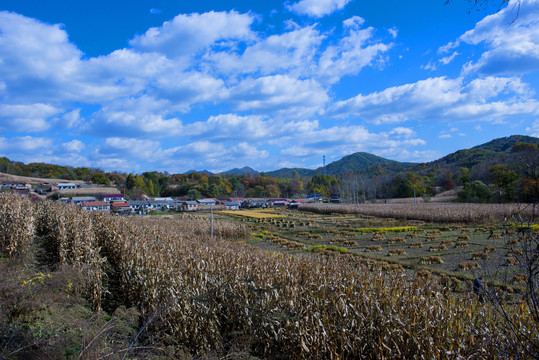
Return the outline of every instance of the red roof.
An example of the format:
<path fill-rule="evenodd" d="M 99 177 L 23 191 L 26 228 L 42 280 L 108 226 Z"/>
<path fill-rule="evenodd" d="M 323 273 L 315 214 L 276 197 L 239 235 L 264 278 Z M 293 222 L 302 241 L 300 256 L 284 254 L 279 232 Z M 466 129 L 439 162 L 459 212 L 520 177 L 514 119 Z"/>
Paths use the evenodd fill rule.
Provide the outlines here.
<path fill-rule="evenodd" d="M 111 206 L 114 207 L 130 207 L 130 205 L 128 203 L 119 201 L 117 202 L 112 202 Z"/>
<path fill-rule="evenodd" d="M 109 204 L 109 203 L 101 201 L 89 201 L 87 202 L 83 202 L 82 206 L 108 206 Z"/>

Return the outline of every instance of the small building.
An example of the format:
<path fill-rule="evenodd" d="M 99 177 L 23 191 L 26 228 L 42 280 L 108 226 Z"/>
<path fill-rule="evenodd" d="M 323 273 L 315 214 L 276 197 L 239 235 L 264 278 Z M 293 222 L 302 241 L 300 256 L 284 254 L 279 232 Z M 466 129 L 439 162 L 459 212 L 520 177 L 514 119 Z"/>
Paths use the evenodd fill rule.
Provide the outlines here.
<path fill-rule="evenodd" d="M 243 202 L 239 201 L 228 201 L 224 203 L 226 210 L 236 210 L 240 209 L 241 206 Z"/>
<path fill-rule="evenodd" d="M 76 189 L 77 187 L 77 185 L 73 183 L 60 183 L 56 185 L 56 187 L 59 191 L 72 189 Z"/>
<path fill-rule="evenodd" d="M 181 203 L 181 211 L 196 211 L 198 206 L 198 203 L 195 201 L 185 201 Z"/>
<path fill-rule="evenodd" d="M 125 201 L 124 196 L 121 194 L 103 194 L 103 201 L 110 202 L 121 202 Z"/>
<path fill-rule="evenodd" d="M 197 201 L 200 205 L 213 206 L 217 204 L 217 199 L 213 198 L 206 198 L 202 199 L 198 199 Z"/>
<path fill-rule="evenodd" d="M 288 207 L 291 209 L 297 209 L 300 207 L 298 206 L 305 203 L 305 201 L 303 200 L 293 200 L 289 203 Z"/>
<path fill-rule="evenodd" d="M 136 212 L 148 210 L 150 203 L 147 201 L 141 200 L 143 201 L 136 201 L 132 200 L 134 201 L 127 201 L 132 210 Z"/>
<path fill-rule="evenodd" d="M 266 200 L 262 199 L 249 199 L 244 203 L 244 207 L 249 208 L 266 208 L 268 205 Z"/>
<path fill-rule="evenodd" d="M 289 205 L 289 201 L 287 199 L 281 198 L 276 198 L 274 199 L 269 199 L 268 202 L 272 207 L 278 206 L 281 207 L 286 207 Z"/>
<path fill-rule="evenodd" d="M 85 202 L 89 202 L 96 201 L 98 200 L 94 197 L 86 196 L 88 197 L 73 197 L 71 198 L 71 202 L 75 204 L 80 205 Z"/>
<path fill-rule="evenodd" d="M 82 202 L 81 207 L 83 210 L 90 211 L 99 211 L 110 212 L 110 204 L 106 202 L 102 201 L 84 201 L 86 202 Z"/>

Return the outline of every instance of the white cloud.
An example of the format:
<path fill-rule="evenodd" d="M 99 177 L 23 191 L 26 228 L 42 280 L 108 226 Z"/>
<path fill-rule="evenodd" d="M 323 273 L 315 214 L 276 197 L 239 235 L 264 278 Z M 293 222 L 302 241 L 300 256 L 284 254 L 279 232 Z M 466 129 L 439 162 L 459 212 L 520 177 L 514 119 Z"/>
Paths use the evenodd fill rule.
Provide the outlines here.
<path fill-rule="evenodd" d="M 272 35 L 258 41 L 249 46 L 240 55 L 230 51 L 217 51 L 207 56 L 206 60 L 221 73 L 225 75 L 250 73 L 259 72 L 263 74 L 270 74 L 279 71 L 299 71 L 304 73 L 306 68 L 308 69 L 324 37 L 313 25 L 302 28 L 297 28 L 291 31 L 281 34 Z"/>
<path fill-rule="evenodd" d="M 449 56 L 441 58 L 441 59 L 438 61 L 444 65 L 446 65 L 450 63 L 454 60 L 455 57 L 459 55 L 459 53 L 455 51 Z"/>
<path fill-rule="evenodd" d="M 17 132 L 39 132 L 48 130 L 50 126 L 48 119 L 53 116 L 61 112 L 62 110 L 50 105 L 37 103 L 39 104 L 22 105 L 0 104 L 0 129 Z"/>
<path fill-rule="evenodd" d="M 539 104 L 536 100 L 528 98 L 531 94 L 527 85 L 517 78 L 501 78 L 491 77 L 473 80 L 466 85 L 462 79 L 449 79 L 445 77 L 439 77 L 419 81 L 415 83 L 388 88 L 382 91 L 364 95 L 360 94 L 353 98 L 338 102 L 329 110 L 329 114 L 340 117 L 357 116 L 364 120 L 379 124 L 402 122 L 410 120 L 443 121 L 466 121 L 479 120 L 496 121 L 508 116 L 519 115 L 533 115 L 539 113 Z"/>
<path fill-rule="evenodd" d="M 311 17 L 319 18 L 332 13 L 336 11 L 344 8 L 351 0 L 302 0 L 298 2 L 287 7 L 291 10 L 291 11 L 301 15 L 307 15 Z"/>
<path fill-rule="evenodd" d="M 380 60 L 380 55 L 388 51 L 393 45 L 380 42 L 373 41 L 374 32 L 374 28 L 370 27 L 365 29 L 361 28 L 363 24 L 363 19 L 356 16 L 342 22 L 348 34 L 342 37 L 336 45 L 332 45 L 327 47 L 320 56 L 317 70 L 314 76 L 319 78 L 323 81 L 332 84 L 338 82 L 344 75 L 354 75 L 360 72 L 366 66 L 373 64 L 376 60 Z"/>
<path fill-rule="evenodd" d="M 120 134 L 130 137 L 148 135 L 161 137 L 177 135 L 181 131 L 182 123 L 177 117 L 168 117 L 166 109 L 170 105 L 168 101 L 164 100 L 158 100 L 149 96 L 142 96 L 137 98 L 130 98 L 116 101 L 93 114 L 91 122 L 86 130 L 90 133 L 106 136 L 112 136 Z"/>
<path fill-rule="evenodd" d="M 535 120 L 531 126 L 526 128 L 526 131 L 531 135 L 529 136 L 539 137 L 539 120 Z"/>
<path fill-rule="evenodd" d="M 195 13 L 186 15 L 184 14 L 177 15 L 173 20 L 164 22 L 162 26 L 149 28 L 143 35 L 137 35 L 130 41 L 130 45 L 138 51 L 151 52 L 157 52 L 171 57 L 196 55 L 199 51 L 213 45 L 218 42 L 230 39 L 250 39 L 255 36 L 251 31 L 250 26 L 253 21 L 253 17 L 247 14 L 241 14 L 235 11 L 225 12 L 216 12 L 213 11 L 201 14 Z"/>
<path fill-rule="evenodd" d="M 53 143 L 51 139 L 46 138 L 42 137 L 37 137 L 25 136 L 23 137 L 16 137 L 8 139 L 6 138 L 0 138 L 0 151 L 7 153 L 20 153 L 20 152 L 28 154 L 29 153 L 36 152 L 36 155 L 39 155 L 40 150 L 44 150 L 48 151 L 52 147 Z"/>
<path fill-rule="evenodd" d="M 64 150 L 70 153 L 80 153 L 85 148 L 85 144 L 81 141 L 76 139 L 69 142 L 63 143 L 62 146 Z"/>
<path fill-rule="evenodd" d="M 535 0 L 521 0 L 518 4 L 513 0 L 502 10 L 485 18 L 476 24 L 475 28 L 466 32 L 459 38 L 458 42 L 474 45 L 484 43 L 488 49 L 483 53 L 478 61 L 469 63 L 464 69 L 465 73 L 502 74 L 520 74 L 531 71 L 539 70 L 539 8 Z M 519 8 L 516 14 L 517 7 Z"/>
<path fill-rule="evenodd" d="M 315 113 L 324 107 L 329 98 L 325 90 L 316 81 L 309 79 L 301 80 L 282 75 L 255 78 L 248 78 L 242 81 L 236 86 L 230 89 L 230 97 L 232 102 L 236 104 L 237 109 L 242 111 L 251 110 L 256 112 L 267 113 L 287 114 L 288 116 L 297 117 L 308 116 Z"/>

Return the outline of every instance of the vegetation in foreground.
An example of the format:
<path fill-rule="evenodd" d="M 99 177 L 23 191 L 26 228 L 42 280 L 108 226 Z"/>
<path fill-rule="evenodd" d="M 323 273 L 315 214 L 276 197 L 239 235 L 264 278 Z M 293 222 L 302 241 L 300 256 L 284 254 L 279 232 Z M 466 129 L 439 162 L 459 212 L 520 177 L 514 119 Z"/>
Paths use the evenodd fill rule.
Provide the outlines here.
<path fill-rule="evenodd" d="M 47 202 L 31 203 L 28 199 L 3 195 L 0 199 L 0 242 L 5 264 L 27 262 L 27 270 L 37 275 L 21 282 L 6 266 L 7 279 L 24 299 L 33 297 L 39 288 L 62 296 L 81 294 L 91 304 L 94 311 L 88 317 L 103 326 L 79 327 L 80 331 L 70 332 L 56 322 L 44 319 L 65 319 L 61 306 L 47 306 L 42 301 L 21 301 L 27 306 L 19 306 L 10 291 L 3 291 L 1 304 L 11 304 L 2 308 L 1 341 L 2 356 L 8 358 L 39 356 L 82 358 L 120 358 L 126 354 L 140 358 L 147 356 L 180 357 L 190 354 L 225 354 L 239 350 L 265 358 L 302 358 L 325 359 L 350 358 L 506 358 L 533 357 L 539 354 L 537 320 L 527 303 L 503 304 L 503 314 L 489 302 L 481 303 L 474 295 L 454 293 L 451 288 L 423 275 L 411 279 L 398 269 L 354 256 L 324 257 L 309 254 L 294 257 L 279 253 L 261 251 L 234 241 L 248 235 L 246 226 L 216 222 L 214 231 L 215 237 L 211 239 L 209 222 L 204 219 L 134 219 L 84 213 L 76 208 Z M 61 280 L 60 269 L 70 269 L 80 275 L 72 286 Z M 45 271 L 42 276 L 35 264 L 54 270 L 49 277 Z M 69 343 L 69 347 L 54 346 L 59 340 Z M 43 307 L 44 315 L 32 317 Z M 28 260 L 33 253 L 39 262 Z M 516 328 L 505 327 L 509 320 Z M 60 278 L 60 285 L 51 283 Z"/>

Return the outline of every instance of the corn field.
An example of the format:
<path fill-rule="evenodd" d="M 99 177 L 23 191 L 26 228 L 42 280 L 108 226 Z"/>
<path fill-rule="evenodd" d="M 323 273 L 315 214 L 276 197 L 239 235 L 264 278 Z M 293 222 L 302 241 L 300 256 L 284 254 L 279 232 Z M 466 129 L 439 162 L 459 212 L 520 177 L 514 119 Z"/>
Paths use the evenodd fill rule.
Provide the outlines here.
<path fill-rule="evenodd" d="M 526 219 L 532 217 L 533 205 L 525 204 L 521 205 L 509 204 L 435 203 L 401 204 L 343 204 L 320 203 L 316 204 L 301 204 L 299 209 L 323 214 L 339 213 L 344 214 L 358 214 L 370 216 L 385 217 L 409 220 L 416 220 L 441 223 L 475 223 L 485 221 L 495 221 L 497 222 L 507 220 L 519 222 L 521 218 Z"/>
<path fill-rule="evenodd" d="M 389 272 L 375 261 L 345 255 L 328 257 L 307 253 L 301 257 L 259 250 L 234 240 L 248 236 L 248 229 L 241 225 L 216 221 L 211 239 L 209 221 L 201 219 L 137 219 L 85 213 L 77 208 L 46 202 L 34 204 L 21 198 L 0 195 L 0 223 L 2 227 L 2 253 L 12 256 L 35 236 L 45 239 L 53 261 L 78 267 L 87 275 L 86 294 L 96 309 L 100 308 L 108 292 L 114 292 L 126 305 L 136 307 L 146 316 L 154 316 L 149 328 L 150 341 L 186 349 L 194 354 L 202 354 L 235 344 L 262 358 L 321 359 L 442 359 L 515 357 L 538 340 L 539 331 L 525 303 L 506 308 L 508 315 L 519 327 L 517 332 L 506 331 L 499 314 L 470 294 L 454 293 L 434 279 L 416 278 L 401 270 Z M 117 277 L 115 285 L 109 280 Z"/>

